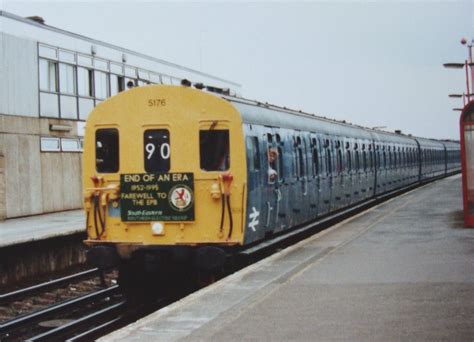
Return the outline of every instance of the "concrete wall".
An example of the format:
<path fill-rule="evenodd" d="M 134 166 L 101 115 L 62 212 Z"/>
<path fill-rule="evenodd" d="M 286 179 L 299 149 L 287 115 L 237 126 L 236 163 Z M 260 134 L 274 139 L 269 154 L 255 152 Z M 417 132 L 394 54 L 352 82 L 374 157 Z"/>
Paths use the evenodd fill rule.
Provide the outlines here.
<path fill-rule="evenodd" d="M 40 137 L 77 137 L 76 122 L 55 119 L 39 118 L 38 63 L 37 43 L 35 41 L 10 35 L 0 31 L 0 219 L 10 218 L 78 208 L 82 207 L 81 172 L 81 153 L 40 152 Z M 63 133 L 52 132 L 48 129 L 50 124 L 63 124 L 73 126 L 72 131 Z"/>
<path fill-rule="evenodd" d="M 6 217 L 6 205 L 5 186 L 5 175 L 4 168 L 5 164 L 4 157 L 3 155 L 0 155 L 0 220 L 4 220 Z"/>
<path fill-rule="evenodd" d="M 43 191 L 43 211 L 48 212 L 80 208 L 82 205 L 82 182 L 81 177 L 82 171 L 81 158 L 82 154 L 76 153 L 42 153 L 41 158 L 42 188 L 50 191 Z"/>
<path fill-rule="evenodd" d="M 21 281 L 29 280 L 33 280 L 38 277 L 64 271 L 85 263 L 86 261 L 86 247 L 82 241 L 87 237 L 83 233 L 63 236 L 8 246 L 0 248 L 0 293 L 4 293 L 2 287 L 17 284 Z"/>
<path fill-rule="evenodd" d="M 0 114 L 11 115 L 31 116 L 38 117 L 39 113 L 38 74 L 38 62 L 37 43 L 31 40 L 15 37 L 5 33 L 0 33 Z"/>
<path fill-rule="evenodd" d="M 40 136 L 75 137 L 77 134 L 74 122 L 56 119 L 20 117 L 16 116 L 0 115 L 0 155 L 4 155 L 4 170 L 5 216 L 9 218 L 64 210 L 82 208 L 82 182 L 81 178 L 82 170 L 82 153 L 40 152 Z M 49 130 L 49 124 L 73 125 L 70 132 L 52 134 Z M 0 166 L 0 217 L 1 219 L 2 201 L 1 197 L 2 189 Z"/>

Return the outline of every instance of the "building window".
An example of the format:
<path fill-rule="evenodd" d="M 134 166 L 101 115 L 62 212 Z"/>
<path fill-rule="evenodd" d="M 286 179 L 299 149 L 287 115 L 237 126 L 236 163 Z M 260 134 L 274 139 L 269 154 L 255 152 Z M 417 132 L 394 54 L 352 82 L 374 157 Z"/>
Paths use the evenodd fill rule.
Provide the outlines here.
<path fill-rule="evenodd" d="M 150 79 L 150 73 L 148 71 L 139 69 L 138 72 L 138 78 L 142 80 L 149 81 Z"/>
<path fill-rule="evenodd" d="M 41 116 L 52 117 L 59 117 L 59 112 L 58 95 L 54 94 L 40 92 L 40 114 Z"/>
<path fill-rule="evenodd" d="M 62 50 L 59 50 L 59 60 L 62 61 L 74 64 L 76 63 L 75 53 L 73 52 L 66 51 Z"/>
<path fill-rule="evenodd" d="M 94 61 L 94 68 L 97 69 L 101 70 L 108 71 L 108 62 L 105 60 L 95 58 Z"/>
<path fill-rule="evenodd" d="M 94 106 L 94 101 L 93 99 L 83 98 L 79 98 L 79 119 L 82 120 L 86 120 L 88 116 L 89 113 L 93 110 Z"/>
<path fill-rule="evenodd" d="M 91 97 L 93 96 L 93 91 L 92 93 L 93 88 L 92 84 L 93 76 L 92 70 L 80 67 L 79 66 L 77 70 L 78 86 L 78 93 L 80 96 Z"/>
<path fill-rule="evenodd" d="M 123 65 L 110 62 L 110 71 L 115 74 L 122 75 L 123 75 Z"/>
<path fill-rule="evenodd" d="M 159 74 L 151 73 L 150 75 L 150 79 L 152 83 L 156 83 L 157 84 L 161 83 L 161 76 Z"/>
<path fill-rule="evenodd" d="M 87 66 L 92 66 L 92 59 L 91 57 L 78 54 L 77 57 L 77 61 L 78 65 Z"/>
<path fill-rule="evenodd" d="M 55 62 L 43 59 L 40 59 L 39 63 L 40 90 L 44 91 L 53 92 L 58 92 L 57 71 L 57 62 Z"/>
<path fill-rule="evenodd" d="M 75 96 L 61 95 L 60 98 L 60 108 L 61 118 L 73 119 L 77 119 L 77 101 Z"/>
<path fill-rule="evenodd" d="M 76 93 L 75 88 L 75 70 L 74 66 L 66 64 L 60 63 L 59 66 L 59 80 L 60 92 L 64 94 L 74 94 Z"/>
<path fill-rule="evenodd" d="M 95 71 L 94 75 L 94 79 L 95 97 L 98 99 L 106 99 L 108 95 L 107 86 L 107 74 L 103 72 L 97 71 Z"/>
<path fill-rule="evenodd" d="M 38 50 L 39 56 L 44 57 L 51 59 L 57 59 L 58 57 L 57 49 L 55 48 L 50 47 L 42 45 L 39 45 L 39 49 Z"/>
<path fill-rule="evenodd" d="M 162 84 L 169 85 L 171 85 L 172 84 L 171 79 L 169 76 L 162 75 L 161 80 L 162 80 Z"/>
<path fill-rule="evenodd" d="M 136 78 L 137 77 L 137 73 L 135 68 L 127 66 L 125 66 L 125 76 L 132 78 Z"/>
<path fill-rule="evenodd" d="M 110 77 L 110 88 L 111 96 L 113 96 L 124 90 L 124 77 L 119 75 L 111 74 Z"/>
<path fill-rule="evenodd" d="M 58 138 L 41 137 L 40 142 L 40 150 L 43 152 L 59 152 L 60 150 L 60 139 Z"/>
<path fill-rule="evenodd" d="M 81 144 L 80 146 L 80 142 L 78 139 L 62 138 L 61 139 L 61 150 L 64 152 L 78 152 L 82 151 Z"/>

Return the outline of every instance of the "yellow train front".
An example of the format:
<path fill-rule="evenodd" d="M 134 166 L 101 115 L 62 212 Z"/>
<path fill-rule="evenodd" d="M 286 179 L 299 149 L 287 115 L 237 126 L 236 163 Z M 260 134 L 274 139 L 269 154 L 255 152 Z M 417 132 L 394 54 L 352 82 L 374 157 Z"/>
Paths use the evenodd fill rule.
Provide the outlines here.
<path fill-rule="evenodd" d="M 88 259 L 98 266 L 105 267 L 120 264 L 127 278 L 141 277 L 142 273 L 168 275 L 195 270 L 213 272 L 224 264 L 227 249 L 243 244 L 246 195 L 246 161 L 241 116 L 229 102 L 199 90 L 184 87 L 162 86 L 148 86 L 134 89 L 118 95 L 97 106 L 87 119 L 83 166 L 84 197 L 87 220 L 88 245 L 92 247 L 88 253 Z"/>

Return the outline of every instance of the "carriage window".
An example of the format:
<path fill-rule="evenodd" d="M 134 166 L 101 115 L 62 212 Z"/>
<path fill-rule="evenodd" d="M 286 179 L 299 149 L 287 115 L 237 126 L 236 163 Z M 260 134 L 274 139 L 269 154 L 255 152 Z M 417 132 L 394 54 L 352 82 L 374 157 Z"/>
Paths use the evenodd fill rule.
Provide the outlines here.
<path fill-rule="evenodd" d="M 349 150 L 346 152 L 347 168 L 347 172 L 353 171 L 352 170 L 352 163 L 351 154 Z"/>
<path fill-rule="evenodd" d="M 154 130 L 146 130 L 144 133 L 144 156 L 145 172 L 168 172 L 170 168 L 170 146 L 169 131 L 166 129 L 156 129 Z"/>
<path fill-rule="evenodd" d="M 284 143 L 281 140 L 280 134 L 275 134 L 276 143 L 278 144 L 277 150 L 278 154 L 277 172 L 278 174 L 278 181 L 282 182 L 284 177 L 283 166 L 283 149 L 282 147 Z"/>
<path fill-rule="evenodd" d="M 249 167 L 251 171 L 256 171 L 260 170 L 260 158 L 259 160 L 260 155 L 259 153 L 258 138 L 256 137 L 247 137 L 247 148 L 249 159 Z"/>
<path fill-rule="evenodd" d="M 319 173 L 319 165 L 318 152 L 316 147 L 313 147 L 312 152 L 312 166 L 313 176 L 316 177 Z"/>
<path fill-rule="evenodd" d="M 298 177 L 303 178 L 305 175 L 305 166 L 303 156 L 303 150 L 301 146 L 302 145 L 300 145 L 297 150 L 298 164 Z"/>
<path fill-rule="evenodd" d="M 336 170 L 337 174 L 340 174 L 342 171 L 342 153 L 340 149 L 338 149 L 337 152 L 336 166 Z"/>
<path fill-rule="evenodd" d="M 96 131 L 96 168 L 97 172 L 106 173 L 116 173 L 119 169 L 119 135 L 117 129 L 100 129 Z"/>
<path fill-rule="evenodd" d="M 332 172 L 332 163 L 331 152 L 327 147 L 326 152 L 326 173 L 328 177 Z"/>
<path fill-rule="evenodd" d="M 292 174 L 294 178 L 297 178 L 298 176 L 298 157 L 297 148 L 295 144 L 294 144 L 292 152 Z"/>
<path fill-rule="evenodd" d="M 206 130 L 204 131 L 200 131 L 200 168 L 205 171 L 221 171 L 228 170 L 230 166 L 229 145 L 229 130 Z"/>
<path fill-rule="evenodd" d="M 278 162 L 277 167 L 278 177 L 279 181 L 282 181 L 284 177 L 283 156 L 283 152 L 281 147 L 280 146 L 277 148 L 278 156 Z"/>
<path fill-rule="evenodd" d="M 354 152 L 355 162 L 355 170 L 358 171 L 360 170 L 360 165 L 359 152 L 357 151 Z"/>

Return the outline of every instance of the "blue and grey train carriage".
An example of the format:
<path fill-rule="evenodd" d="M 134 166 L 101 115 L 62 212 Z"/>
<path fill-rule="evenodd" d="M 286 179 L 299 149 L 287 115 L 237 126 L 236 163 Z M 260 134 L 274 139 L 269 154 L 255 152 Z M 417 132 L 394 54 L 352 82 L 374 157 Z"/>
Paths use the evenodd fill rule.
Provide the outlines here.
<path fill-rule="evenodd" d="M 84 150 L 84 195 L 90 259 L 103 266 L 119 262 L 127 272 L 142 272 L 141 263 L 153 262 L 158 273 L 168 270 L 173 261 L 180 265 L 171 269 L 195 269 L 208 271 L 221 267 L 228 255 L 309 222 L 315 221 L 324 216 L 360 203 L 382 194 L 459 171 L 459 144 L 372 130 L 246 99 L 179 86 L 145 86 L 126 91 L 103 102 L 90 115 L 87 122 Z"/>

